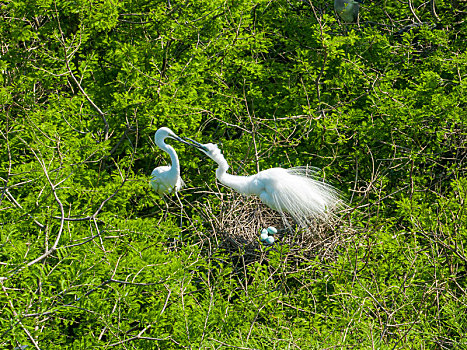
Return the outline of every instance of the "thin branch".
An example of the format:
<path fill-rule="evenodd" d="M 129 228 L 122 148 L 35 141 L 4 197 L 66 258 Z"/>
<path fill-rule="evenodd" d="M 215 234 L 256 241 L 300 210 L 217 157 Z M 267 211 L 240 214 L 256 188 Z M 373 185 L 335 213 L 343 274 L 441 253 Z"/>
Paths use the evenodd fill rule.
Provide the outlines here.
<path fill-rule="evenodd" d="M 49 177 L 48 172 L 43 161 L 39 158 L 34 150 L 31 147 L 30 149 L 33 153 L 40 164 L 48 181 L 55 199 L 59 207 L 61 215 L 60 220 L 60 228 L 54 243 L 53 246 L 42 255 L 34 260 L 28 263 L 25 267 L 30 266 L 42 260 L 51 254 L 56 250 L 63 231 L 65 213 L 64 210 L 63 205 L 58 196 L 56 192 L 56 185 L 53 184 Z"/>
<path fill-rule="evenodd" d="M 0 199 L 0 205 L 2 202 L 4 197 L 6 192 L 7 192 L 7 187 L 11 172 L 11 168 L 12 164 L 11 159 L 11 155 L 9 143 L 8 134 L 8 132 L 5 136 L 1 130 L 0 131 L 0 132 L 5 139 L 8 153 L 8 162 L 9 160 L 8 172 L 3 189 Z"/>
<path fill-rule="evenodd" d="M 25 209 L 20 205 L 9 191 L 7 190 L 5 186 L 4 191 L 4 192 L 12 203 L 17 207 L 23 210 Z M 42 229 L 46 229 L 46 225 L 44 225 L 37 221 L 31 214 L 27 213 L 26 213 L 29 217 L 33 219 L 34 223 Z"/>
<path fill-rule="evenodd" d="M 142 336 L 142 334 L 148 330 L 151 326 L 151 324 L 147 326 L 137 334 L 137 335 L 119 342 L 110 344 L 108 346 L 114 347 L 131 341 L 138 340 L 148 340 L 165 341 L 169 340 L 180 346 L 182 345 L 171 338 L 173 337 L 158 338 Z"/>
<path fill-rule="evenodd" d="M 116 189 L 114 193 L 113 193 L 103 201 L 99 207 L 94 213 L 93 215 L 81 218 L 71 218 L 69 217 L 63 218 L 64 221 L 83 221 L 94 220 L 107 202 L 114 197 L 123 186 L 126 182 L 128 179 L 128 177 L 126 177 L 119 187 Z M 54 219 L 63 219 L 61 217 L 53 216 Z"/>
<path fill-rule="evenodd" d="M 419 23 L 423 23 L 421 21 L 416 14 L 412 4 L 412 0 L 408 0 L 408 2 L 410 10 L 416 19 Z"/>
<path fill-rule="evenodd" d="M 43 161 L 31 147 L 28 147 L 38 161 L 43 171 L 50 186 L 55 199 L 59 207 L 61 215 L 59 218 L 60 220 L 60 225 L 58 233 L 54 243 L 51 248 L 47 249 L 42 255 L 17 269 L 10 276 L 6 277 L 0 277 L 0 281 L 3 281 L 22 271 L 24 269 L 35 264 L 40 261 L 41 261 L 56 251 L 57 247 L 63 231 L 65 216 L 63 205 L 58 196 L 56 192 L 56 185 L 54 185 L 50 179 L 47 169 Z M 28 145 L 23 139 L 22 141 L 27 145 Z"/>
<path fill-rule="evenodd" d="M 440 19 L 436 12 L 435 0 L 430 0 L 430 9 L 432 14 L 436 19 L 439 23 Z"/>
<path fill-rule="evenodd" d="M 208 338 L 208 339 L 216 342 L 225 346 L 229 346 L 227 347 L 234 349 L 252 350 L 259 350 L 261 349 L 255 348 L 244 347 L 232 345 L 216 339 L 214 338 Z"/>
<path fill-rule="evenodd" d="M 65 52 L 65 61 L 66 67 L 73 80 L 77 86 L 80 91 L 85 97 L 94 109 L 98 112 L 102 119 L 105 125 L 104 130 L 105 132 L 104 139 L 107 140 L 109 136 L 109 125 L 105 116 L 105 114 L 94 102 L 85 91 L 78 80 L 73 73 L 69 63 L 71 58 L 77 51 L 81 44 L 81 36 L 80 36 L 78 45 L 76 47 L 69 55 L 68 52 L 71 47 L 67 47 L 65 43 L 66 42 L 63 31 L 61 27 L 61 23 L 57 15 L 57 22 L 60 33 L 61 39 L 60 41 L 62 45 Z M 56 2 L 55 5 L 56 8 Z"/>
<path fill-rule="evenodd" d="M 36 349 L 40 350 L 40 348 L 38 344 L 27 329 L 22 323 L 21 320 L 17 320 L 17 324 L 19 323 L 21 327 L 24 331 L 33 344 Z M 7 296 L 9 305 L 12 312 L 16 319 L 17 318 L 18 318 L 18 315 L 14 308 L 12 301 L 7 292 L 5 287 L 4 287 L 3 283 L 1 283 L 2 289 L 6 296 Z M 5 333 L 2 334 L 5 335 Z"/>

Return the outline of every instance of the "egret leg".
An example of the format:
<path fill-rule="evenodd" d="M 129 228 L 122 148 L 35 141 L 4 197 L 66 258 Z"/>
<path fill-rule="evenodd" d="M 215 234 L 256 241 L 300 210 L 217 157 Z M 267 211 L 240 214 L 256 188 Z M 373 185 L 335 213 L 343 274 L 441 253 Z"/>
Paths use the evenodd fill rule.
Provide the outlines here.
<path fill-rule="evenodd" d="M 166 198 L 164 197 L 166 196 L 161 196 L 161 198 L 163 201 L 165 205 L 166 209 L 163 217 L 164 219 L 165 220 L 167 216 L 167 214 L 169 211 L 169 206 Z"/>
<path fill-rule="evenodd" d="M 177 192 L 175 192 L 175 194 L 177 198 L 180 205 L 180 228 L 182 231 L 183 221 L 183 205 L 179 197 Z M 181 240 L 181 233 L 180 231 L 179 239 Z"/>

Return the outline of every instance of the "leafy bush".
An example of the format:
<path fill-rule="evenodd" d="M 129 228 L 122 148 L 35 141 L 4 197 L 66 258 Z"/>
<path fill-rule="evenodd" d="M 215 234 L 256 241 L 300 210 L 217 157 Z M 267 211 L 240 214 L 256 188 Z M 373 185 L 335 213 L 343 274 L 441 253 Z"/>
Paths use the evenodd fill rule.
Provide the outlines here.
<path fill-rule="evenodd" d="M 456 1 L 364 4 L 358 24 L 340 24 L 329 1 L 203 1 L 189 2 L 103 1 L 15 1 L 2 4 L 0 71 L 1 131 L 0 260 L 0 344 L 6 348 L 192 348 L 280 349 L 285 348 L 464 348 L 467 342 L 465 309 L 466 299 L 466 129 L 465 124 L 467 63 L 465 9 Z M 288 167 L 309 164 L 323 169 L 323 176 L 344 192 L 351 209 L 342 217 L 343 231 L 335 231 L 339 244 L 319 246 L 313 255 L 300 254 L 285 244 L 267 248 L 257 245 L 253 253 L 240 245 L 237 250 L 225 248 L 229 239 L 217 224 L 215 216 L 234 208 L 230 190 L 215 186 L 214 165 L 194 150 L 177 144 L 186 186 L 179 197 L 158 197 L 148 186 L 150 171 L 168 160 L 153 143 L 154 131 L 164 125 L 183 135 L 219 143 L 235 174 L 248 174 L 274 166 Z"/>

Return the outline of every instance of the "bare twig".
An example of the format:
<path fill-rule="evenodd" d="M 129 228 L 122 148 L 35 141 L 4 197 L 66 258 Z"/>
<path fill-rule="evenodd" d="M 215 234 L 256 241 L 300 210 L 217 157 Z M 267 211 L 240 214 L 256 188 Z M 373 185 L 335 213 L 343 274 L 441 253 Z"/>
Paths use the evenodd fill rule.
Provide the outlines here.
<path fill-rule="evenodd" d="M 253 348 L 247 347 L 237 346 L 230 344 L 224 342 L 214 338 L 208 338 L 208 339 L 216 342 L 223 345 L 233 349 L 251 350 L 261 350 L 257 348 Z"/>
<path fill-rule="evenodd" d="M 21 327 L 33 344 L 36 349 L 40 350 L 39 344 L 37 342 L 32 336 L 30 333 L 20 320 L 16 321 L 19 323 Z M 8 294 L 3 284 L 0 279 L 0 282 L 2 289 L 6 296 L 7 296 L 9 305 L 12 312 L 16 319 L 18 316 L 17 312 L 16 312 L 11 299 Z"/>
<path fill-rule="evenodd" d="M 0 199 L 0 205 L 2 202 L 4 197 L 6 192 L 7 192 L 7 188 L 11 172 L 11 164 L 12 166 L 11 157 L 10 147 L 9 144 L 8 133 L 6 133 L 6 136 L 0 129 L 0 132 L 6 141 L 7 150 L 8 154 L 8 159 L 9 163 L 8 168 L 8 172 L 5 180 L 3 181 L 5 182 L 4 184 L 2 193 Z"/>
<path fill-rule="evenodd" d="M 80 218 L 76 218 L 64 217 L 63 220 L 66 221 L 84 221 L 93 220 L 97 218 L 97 216 L 103 208 L 106 203 L 116 195 L 126 182 L 128 179 L 128 177 L 126 177 L 117 189 L 111 195 L 101 202 L 101 203 L 98 209 L 92 215 Z M 54 219 L 62 219 L 61 217 L 53 216 Z"/>
<path fill-rule="evenodd" d="M 0 277 L 0 281 L 5 280 L 9 278 L 15 274 L 30 266 L 31 266 L 44 259 L 56 251 L 60 239 L 62 234 L 63 230 L 65 215 L 63 205 L 57 194 L 56 189 L 59 184 L 53 184 L 49 176 L 48 171 L 46 167 L 44 162 L 33 149 L 29 147 L 30 150 L 38 161 L 42 169 L 51 189 L 54 196 L 55 200 L 58 205 L 61 214 L 59 218 L 60 220 L 60 226 L 55 240 L 51 248 L 46 248 L 46 251 L 42 255 L 35 259 L 29 262 L 25 265 L 15 270 L 10 276 L 6 277 Z M 28 145 L 23 139 L 22 141 L 27 145 Z M 47 247 L 47 241 L 46 244 Z"/>
<path fill-rule="evenodd" d="M 63 47 L 65 55 L 65 61 L 66 67 L 70 75 L 80 91 L 85 97 L 91 105 L 98 113 L 101 117 L 104 123 L 104 139 L 107 140 L 109 136 L 109 125 L 105 116 L 106 115 L 94 102 L 86 92 L 74 74 L 70 66 L 70 60 L 74 55 L 77 51 L 81 43 L 81 33 L 80 35 L 79 42 L 75 49 L 69 54 L 69 50 L 72 48 L 66 46 L 66 42 L 59 17 L 57 15 L 56 19 L 60 33 L 61 39 L 60 41 Z M 55 8 L 58 13 L 57 8 L 55 2 Z"/>
<path fill-rule="evenodd" d="M 416 14 L 412 4 L 412 0 L 408 0 L 409 7 L 411 12 L 412 12 L 413 15 L 420 24 L 421 22 L 421 21 Z"/>
<path fill-rule="evenodd" d="M 8 191 L 5 186 L 4 190 L 4 194 L 5 192 L 7 196 L 14 205 L 23 210 L 25 209 L 20 205 L 9 191 Z M 42 224 L 34 218 L 31 214 L 27 213 L 28 216 L 33 219 L 34 223 L 42 229 L 45 229 L 46 227 L 47 226 Z"/>
<path fill-rule="evenodd" d="M 435 0 L 430 0 L 430 10 L 432 14 L 439 23 L 440 19 L 436 12 L 436 9 Z"/>
<path fill-rule="evenodd" d="M 114 343 L 107 345 L 112 347 L 116 346 L 121 345 L 128 342 L 136 340 L 149 340 L 164 341 L 168 341 L 166 340 L 172 341 L 178 345 L 180 345 L 180 344 L 176 342 L 170 336 L 168 337 L 162 338 L 146 337 L 141 335 L 146 332 L 151 326 L 152 325 L 148 325 L 135 336 L 115 343 Z"/>

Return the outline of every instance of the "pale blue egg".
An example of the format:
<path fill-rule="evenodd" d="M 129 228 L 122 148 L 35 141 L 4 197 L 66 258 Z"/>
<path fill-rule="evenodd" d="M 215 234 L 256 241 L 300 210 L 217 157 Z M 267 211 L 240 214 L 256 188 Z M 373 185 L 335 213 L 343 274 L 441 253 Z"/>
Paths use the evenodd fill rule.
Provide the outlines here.
<path fill-rule="evenodd" d="M 273 235 L 277 233 L 278 232 L 276 228 L 271 226 L 267 228 L 267 232 L 271 235 Z"/>
<path fill-rule="evenodd" d="M 262 233 L 261 232 L 260 238 L 262 242 L 263 240 L 263 242 L 269 237 L 267 231 Z"/>
<path fill-rule="evenodd" d="M 265 240 L 264 242 L 269 245 L 272 245 L 274 242 L 274 237 L 272 236 L 268 236 Z"/>
<path fill-rule="evenodd" d="M 268 230 L 266 229 L 262 229 L 261 234 L 268 234 Z"/>

